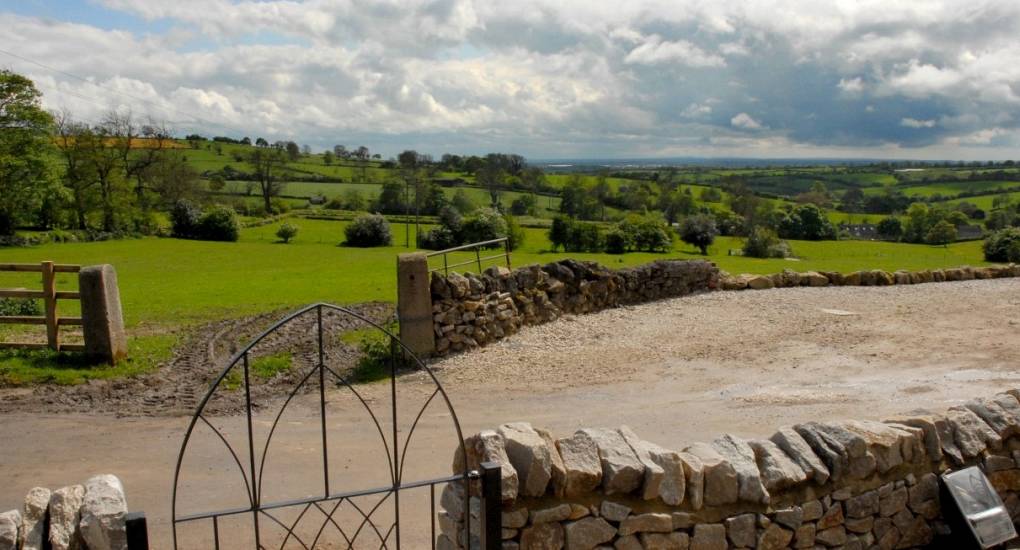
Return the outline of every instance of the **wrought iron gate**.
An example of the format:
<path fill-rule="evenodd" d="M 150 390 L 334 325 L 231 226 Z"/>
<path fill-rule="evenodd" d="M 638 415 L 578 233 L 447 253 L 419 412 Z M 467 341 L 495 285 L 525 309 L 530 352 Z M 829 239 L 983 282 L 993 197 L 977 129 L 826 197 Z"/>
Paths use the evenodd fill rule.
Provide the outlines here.
<path fill-rule="evenodd" d="M 487 464 L 471 471 L 458 418 L 447 395 L 431 370 L 389 331 L 363 315 L 346 308 L 323 303 L 309 306 L 280 320 L 233 355 L 198 406 L 187 429 L 176 463 L 172 501 L 173 545 L 175 549 L 205 548 L 400 548 L 402 541 L 411 548 L 437 547 L 437 514 L 445 527 L 456 526 L 453 547 L 500 548 L 499 465 Z M 363 409 L 372 432 L 380 438 L 385 459 L 376 468 L 384 468 L 384 483 L 340 490 L 330 467 L 338 468 L 353 453 L 367 451 L 363 446 L 343 448 L 343 441 L 330 441 L 331 430 L 345 428 L 348 419 L 334 419 L 327 406 L 338 394 L 327 392 L 331 385 L 349 392 L 348 402 Z M 406 455 L 427 408 L 435 403 L 440 409 L 438 417 L 448 416 L 461 471 L 453 475 L 406 482 L 404 466 L 412 460 Z M 356 387 L 351 381 L 350 354 L 345 368 L 329 354 L 331 349 L 344 349 L 324 322 L 347 321 L 341 334 L 352 334 L 351 322 L 388 341 L 388 392 L 380 385 Z M 271 498 L 266 495 L 267 463 L 274 439 L 289 422 L 281 422 L 288 407 L 303 399 L 318 421 L 312 446 L 307 441 L 291 446 L 298 462 L 284 464 L 286 473 L 271 480 L 287 498 Z M 256 357 L 271 340 L 299 341 L 304 365 L 291 366 L 293 386 L 282 401 L 267 396 L 265 405 L 257 388 L 260 372 Z M 189 449 L 200 430 L 209 437 L 229 468 L 239 471 L 241 482 L 232 476 L 234 490 L 213 487 L 221 482 L 231 485 L 218 471 L 210 480 L 199 472 L 197 482 L 187 482 Z M 429 384 L 422 407 L 410 410 L 414 421 L 401 423 L 396 375 L 401 368 L 417 370 L 422 383 Z M 310 480 L 300 464 L 300 460 L 317 462 L 322 471 L 313 475 L 317 488 L 295 495 L 287 490 Z M 429 517 L 415 525 L 417 538 L 402 535 L 402 511 Z M 193 503 L 227 499 L 238 493 L 240 505 L 205 512 Z M 209 412 L 232 399 L 243 407 L 244 417 L 214 416 Z M 210 448 L 198 446 L 194 451 L 197 469 L 212 470 Z M 390 399 L 382 411 L 376 406 L 381 399 L 363 396 L 369 389 Z M 200 511 L 180 513 L 184 501 Z M 440 499 L 444 512 L 437 507 L 437 486 L 443 490 Z M 308 458 L 310 446 L 322 456 Z M 359 469 L 352 475 L 360 482 L 363 474 Z M 427 530 L 428 541 L 423 541 L 421 530 Z"/>

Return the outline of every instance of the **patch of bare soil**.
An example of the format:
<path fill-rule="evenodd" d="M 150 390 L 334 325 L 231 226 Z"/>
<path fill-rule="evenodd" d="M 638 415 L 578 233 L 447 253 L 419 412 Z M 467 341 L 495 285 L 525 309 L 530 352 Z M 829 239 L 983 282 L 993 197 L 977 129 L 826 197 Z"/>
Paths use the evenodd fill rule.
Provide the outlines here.
<path fill-rule="evenodd" d="M 191 414 L 212 384 L 236 352 L 289 312 L 283 310 L 258 315 L 209 323 L 190 332 L 175 350 L 171 359 L 155 371 L 144 375 L 113 380 L 99 380 L 75 386 L 43 385 L 32 388 L 0 389 L 0 413 L 19 412 L 42 413 L 107 413 L 122 416 L 170 416 Z M 250 352 L 251 360 L 284 352 L 292 352 L 292 368 L 269 378 L 251 377 L 253 400 L 263 403 L 286 395 L 318 360 L 317 316 L 314 311 L 298 317 L 260 341 Z M 333 368 L 342 371 L 351 369 L 360 355 L 356 339 L 344 339 L 342 335 L 370 326 L 356 317 L 330 309 L 323 309 L 324 359 Z M 208 414 L 226 414 L 244 411 L 243 391 L 216 391 L 206 408 Z M 394 317 L 393 305 L 383 303 L 368 303 L 347 307 L 351 311 L 383 326 Z"/>

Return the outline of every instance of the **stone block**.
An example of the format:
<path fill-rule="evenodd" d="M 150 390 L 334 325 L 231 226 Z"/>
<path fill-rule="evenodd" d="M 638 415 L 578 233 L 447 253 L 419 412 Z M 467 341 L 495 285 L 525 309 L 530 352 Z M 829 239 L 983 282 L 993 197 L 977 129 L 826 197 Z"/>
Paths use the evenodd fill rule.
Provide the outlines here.
<path fill-rule="evenodd" d="M 602 487 L 606 494 L 627 494 L 633 492 L 642 485 L 644 478 L 644 467 L 638 459 L 634 452 L 617 430 L 605 429 L 584 429 L 580 431 L 587 435 L 595 444 L 597 448 L 602 470 Z"/>
<path fill-rule="evenodd" d="M 127 550 L 127 543 L 125 517 L 128 509 L 122 485 L 119 479 L 111 474 L 95 476 L 86 481 L 84 499 L 81 510 L 81 519 L 80 526 L 83 540 L 89 550 Z"/>
<path fill-rule="evenodd" d="M 49 540 L 52 550 L 79 550 L 82 542 L 79 525 L 80 521 L 80 509 L 84 501 L 85 488 L 81 485 L 64 487 L 53 492 L 48 503 L 49 517 Z"/>
<path fill-rule="evenodd" d="M 85 353 L 91 357 L 113 364 L 127 357 L 128 350 L 116 272 L 110 264 L 83 267 L 79 273 L 79 288 L 81 307 L 82 328 L 85 344 Z M 433 338 L 432 329 L 431 303 L 430 298 L 423 313 L 425 319 L 423 323 L 429 339 Z M 426 277 L 425 286 L 429 283 Z"/>

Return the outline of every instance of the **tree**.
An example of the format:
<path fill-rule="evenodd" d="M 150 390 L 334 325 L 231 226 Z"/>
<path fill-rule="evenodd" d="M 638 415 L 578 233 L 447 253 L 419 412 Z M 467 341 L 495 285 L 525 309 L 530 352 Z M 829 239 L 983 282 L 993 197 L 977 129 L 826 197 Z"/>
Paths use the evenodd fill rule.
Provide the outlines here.
<path fill-rule="evenodd" d="M 258 147 L 268 147 L 269 145 L 268 141 L 261 137 L 257 137 L 255 144 Z"/>
<path fill-rule="evenodd" d="M 330 166 L 334 160 L 334 155 L 332 151 L 327 150 L 323 154 L 323 161 L 326 166 Z"/>
<path fill-rule="evenodd" d="M 23 220 L 24 216 L 38 209 L 46 192 L 51 186 L 51 176 L 47 167 L 46 156 L 51 147 L 49 132 L 53 122 L 52 116 L 42 109 L 40 101 L 41 95 L 31 80 L 21 75 L 5 70 L 0 70 L 0 235 L 12 234 L 16 224 Z"/>
<path fill-rule="evenodd" d="M 301 153 L 303 156 L 307 156 L 311 155 L 311 148 L 308 144 L 303 144 L 301 147 Z"/>
<path fill-rule="evenodd" d="M 338 158 L 345 158 L 349 155 L 344 145 L 338 144 L 333 146 L 333 154 Z"/>
<path fill-rule="evenodd" d="M 713 217 L 703 214 L 686 217 L 681 223 L 679 230 L 681 240 L 698 248 L 702 255 L 707 255 L 707 249 L 714 241 L 719 232 Z"/>
<path fill-rule="evenodd" d="M 404 192 L 403 185 L 398 181 L 391 181 L 384 184 L 376 202 L 376 207 L 378 211 L 388 214 L 403 214 L 405 210 Z"/>
<path fill-rule="evenodd" d="M 298 234 L 299 228 L 295 225 L 285 221 L 278 229 L 276 233 L 276 236 L 281 239 L 284 244 L 286 244 Z"/>
<path fill-rule="evenodd" d="M 249 163 L 253 169 L 253 176 L 260 190 L 264 203 L 264 207 L 267 214 L 272 213 L 272 199 L 280 194 L 285 185 L 281 178 L 287 164 L 287 158 L 282 150 L 275 148 L 255 149 L 249 155 Z"/>
<path fill-rule="evenodd" d="M 779 227 L 779 233 L 781 237 L 786 238 L 806 240 L 830 240 L 838 238 L 836 229 L 820 209 L 813 203 L 797 205 L 791 212 L 780 220 Z"/>
<path fill-rule="evenodd" d="M 494 208 L 498 208 L 501 202 L 501 191 L 504 186 L 507 173 L 503 166 L 502 158 L 499 154 L 492 153 L 487 156 L 484 164 L 476 175 L 476 180 L 480 186 L 484 187 L 488 192 L 490 196 L 490 205 Z"/>
<path fill-rule="evenodd" d="M 290 161 L 297 161 L 300 157 L 300 150 L 299 145 L 292 141 L 287 141 L 284 145 L 287 157 Z"/>
<path fill-rule="evenodd" d="M 902 236 L 903 232 L 902 224 L 898 218 L 894 217 L 885 217 L 878 223 L 877 228 L 878 235 L 885 240 L 897 241 Z"/>
<path fill-rule="evenodd" d="M 941 220 L 932 226 L 926 235 L 925 239 L 929 244 L 946 246 L 957 239 L 957 229 L 952 223 L 946 220 Z"/>
<path fill-rule="evenodd" d="M 565 249 L 569 236 L 571 220 L 564 216 L 556 216 L 553 220 L 552 224 L 548 233 L 549 240 L 553 247 L 553 252 L 562 247 Z"/>

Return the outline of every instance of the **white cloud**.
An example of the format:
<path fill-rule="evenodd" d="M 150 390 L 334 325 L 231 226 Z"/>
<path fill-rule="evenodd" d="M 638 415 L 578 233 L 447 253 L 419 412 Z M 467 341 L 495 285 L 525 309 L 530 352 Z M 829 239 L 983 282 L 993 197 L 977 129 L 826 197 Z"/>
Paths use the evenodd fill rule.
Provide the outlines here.
<path fill-rule="evenodd" d="M 912 118 L 906 117 L 901 119 L 900 124 L 902 126 L 910 128 L 933 128 L 937 125 L 935 120 L 920 120 Z"/>
<path fill-rule="evenodd" d="M 665 63 L 671 63 L 693 67 L 723 67 L 727 63 L 721 56 L 707 52 L 685 40 L 671 41 L 664 41 L 659 35 L 651 35 L 640 45 L 635 48 L 625 57 L 624 62 L 630 64 L 642 64 L 649 65 Z"/>
<path fill-rule="evenodd" d="M 691 103 L 682 111 L 681 116 L 688 118 L 699 118 L 707 116 L 712 113 L 712 107 L 707 104 Z"/>
<path fill-rule="evenodd" d="M 837 86 L 844 93 L 848 95 L 859 95 L 864 89 L 864 85 L 863 80 L 859 77 L 855 77 L 853 78 L 844 78 L 840 80 Z"/>
<path fill-rule="evenodd" d="M 730 119 L 731 126 L 738 128 L 752 130 L 759 130 L 763 128 L 763 125 L 746 113 L 741 112 Z"/>

